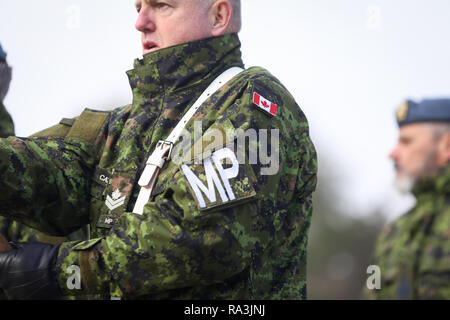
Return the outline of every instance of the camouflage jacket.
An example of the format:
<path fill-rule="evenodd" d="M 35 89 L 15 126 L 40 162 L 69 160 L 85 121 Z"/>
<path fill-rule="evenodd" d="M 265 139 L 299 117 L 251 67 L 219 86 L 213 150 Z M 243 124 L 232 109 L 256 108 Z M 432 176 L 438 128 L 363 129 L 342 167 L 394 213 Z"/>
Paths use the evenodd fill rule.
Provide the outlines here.
<path fill-rule="evenodd" d="M 65 138 L 45 137 L 24 139 L 16 138 L 0 139 L 0 170 L 4 178 L 0 187 L 0 214 L 16 219 L 51 235 L 65 235 L 90 222 L 91 239 L 87 241 L 64 242 L 60 247 L 57 264 L 58 280 L 64 295 L 76 294 L 67 285 L 71 265 L 80 267 L 82 288 L 78 294 L 103 293 L 126 298 L 171 299 L 306 299 L 306 252 L 308 231 L 312 212 L 311 196 L 316 186 L 317 160 L 305 116 L 292 97 L 276 78 L 262 68 L 254 67 L 243 72 L 219 90 L 204 103 L 186 127 L 194 146 L 188 154 L 197 157 L 195 145 L 200 142 L 206 151 L 213 144 L 213 156 L 204 155 L 204 161 L 193 162 L 182 157 L 182 161 L 170 161 L 162 170 L 152 196 L 141 215 L 131 213 L 139 191 L 138 179 L 158 141 L 164 140 L 196 99 L 217 76 L 230 67 L 242 65 L 239 40 L 236 33 L 215 38 L 201 40 L 156 51 L 135 62 L 134 70 L 128 72 L 133 94 L 132 104 L 107 113 L 86 110 L 74 124 Z M 238 130 L 258 134 L 260 139 L 255 144 L 261 151 L 265 146 L 280 161 L 239 161 L 238 166 L 224 169 L 224 163 L 211 162 L 216 151 L 225 150 L 225 142 L 234 141 L 233 136 Z M 219 167 L 230 176 L 232 169 L 234 178 L 222 183 L 217 174 Z M 225 137 L 222 142 L 205 138 L 214 129 Z M 89 134 L 102 120 L 106 120 L 97 135 Z M 244 156 L 250 158 L 256 154 L 247 145 Z M 275 170 L 269 174 L 260 173 L 277 162 Z M 197 194 L 195 188 L 202 184 L 204 193 Z M 267 111 L 277 106 L 276 117 Z M 268 131 L 271 138 L 263 139 Z"/>
<path fill-rule="evenodd" d="M 380 267 L 381 275 L 381 290 L 369 290 L 368 296 L 373 299 L 450 299 L 450 165 L 436 177 L 424 179 L 418 183 L 413 192 L 417 199 L 417 204 L 411 211 L 386 227 L 379 239 L 375 252 L 375 264 Z"/>
<path fill-rule="evenodd" d="M 11 220 L 0 215 L 0 233 L 4 235 L 9 241 L 20 242 L 33 242 L 37 241 L 53 244 L 61 243 L 63 240 L 72 239 L 86 239 L 86 233 L 82 230 L 78 230 L 67 237 L 52 237 L 27 226 Z M 14 135 L 14 124 L 9 114 L 4 107 L 0 102 L 0 137 L 8 137 Z M 51 130 L 46 130 L 47 135 Z M 52 133 L 58 133 L 57 131 Z M 35 138 L 35 135 L 31 136 Z"/>

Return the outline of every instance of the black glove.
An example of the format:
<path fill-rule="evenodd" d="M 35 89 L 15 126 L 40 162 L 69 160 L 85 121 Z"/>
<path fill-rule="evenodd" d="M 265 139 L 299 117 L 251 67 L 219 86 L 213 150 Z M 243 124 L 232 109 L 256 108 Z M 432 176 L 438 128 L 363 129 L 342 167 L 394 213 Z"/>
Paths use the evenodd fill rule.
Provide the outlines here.
<path fill-rule="evenodd" d="M 17 244 L 11 243 L 14 249 L 0 254 L 0 288 L 4 290 L 9 300 L 32 300 L 59 299 L 62 295 L 60 291 L 56 277 L 56 261 L 59 245 L 55 246 L 41 243 L 29 243 Z"/>

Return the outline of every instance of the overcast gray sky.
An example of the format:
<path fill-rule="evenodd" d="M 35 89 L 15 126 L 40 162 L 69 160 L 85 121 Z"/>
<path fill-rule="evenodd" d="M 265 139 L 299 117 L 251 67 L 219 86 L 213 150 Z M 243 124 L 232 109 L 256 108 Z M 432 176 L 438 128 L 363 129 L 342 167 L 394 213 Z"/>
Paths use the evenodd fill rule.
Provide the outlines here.
<path fill-rule="evenodd" d="M 394 111 L 404 98 L 417 99 L 450 96 L 450 0 L 283 0 L 279 1 L 259 0 L 243 0 L 243 29 L 241 33 L 244 61 L 247 67 L 257 65 L 267 68 L 287 86 L 309 119 L 313 138 L 319 152 L 319 160 L 342 181 L 341 190 L 342 205 L 352 215 L 364 215 L 373 207 L 381 207 L 392 220 L 412 204 L 412 198 L 399 195 L 392 187 L 393 173 L 392 165 L 387 156 L 397 137 Z M 0 40 L 14 69 L 12 85 L 5 104 L 15 120 L 17 136 L 26 136 L 58 122 L 61 118 L 77 116 L 85 107 L 97 109 L 109 109 L 130 103 L 132 97 L 125 71 L 132 68 L 133 60 L 141 55 L 139 35 L 134 28 L 136 17 L 134 1 L 86 0 L 30 0 L 16 1 L 0 0 Z"/>

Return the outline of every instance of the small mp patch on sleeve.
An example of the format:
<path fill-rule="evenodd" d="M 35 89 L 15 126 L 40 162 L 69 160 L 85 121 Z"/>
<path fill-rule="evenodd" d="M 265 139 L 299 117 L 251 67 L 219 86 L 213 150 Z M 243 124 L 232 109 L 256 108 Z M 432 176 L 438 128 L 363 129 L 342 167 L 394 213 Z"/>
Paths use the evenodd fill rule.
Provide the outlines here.
<path fill-rule="evenodd" d="M 223 148 L 213 153 L 211 157 L 204 159 L 201 164 L 182 164 L 181 168 L 188 182 L 188 185 L 200 210 L 203 211 L 214 209 L 223 209 L 251 199 L 257 195 L 245 170 L 244 165 L 240 165 L 234 152 L 228 148 Z"/>

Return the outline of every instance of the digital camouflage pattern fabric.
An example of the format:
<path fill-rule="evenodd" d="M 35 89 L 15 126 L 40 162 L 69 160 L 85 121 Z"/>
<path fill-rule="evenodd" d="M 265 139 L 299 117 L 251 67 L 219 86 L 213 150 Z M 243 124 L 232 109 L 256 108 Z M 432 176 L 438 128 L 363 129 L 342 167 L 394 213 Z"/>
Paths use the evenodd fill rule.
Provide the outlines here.
<path fill-rule="evenodd" d="M 70 240 L 84 240 L 88 239 L 88 233 L 85 227 L 80 229 L 65 237 L 56 237 L 47 235 L 25 225 L 0 216 L 0 234 L 4 236 L 7 241 L 19 242 L 23 243 L 28 242 L 41 242 L 55 245 Z M 55 128 L 43 131 L 48 136 L 65 136 L 68 130 L 54 130 Z M 92 297 L 86 297 L 83 296 L 79 297 L 65 297 L 65 299 L 86 299 Z M 6 298 L 0 289 L 0 300 L 6 299 Z M 9 135 L 14 135 L 14 131 L 13 133 Z"/>
<path fill-rule="evenodd" d="M 277 129 L 279 134 L 279 168 L 273 175 L 262 175 L 260 171 L 271 164 L 239 163 L 237 179 L 230 179 L 230 187 L 236 199 L 225 202 L 222 193 L 206 197 L 206 208 L 199 205 L 199 199 L 182 168 L 188 168 L 202 183 L 207 184 L 204 172 L 208 157 L 198 164 L 172 161 L 161 171 L 152 197 L 141 215 L 131 213 L 139 191 L 138 180 L 148 157 L 160 140 L 164 140 L 196 99 L 215 78 L 230 67 L 242 67 L 239 38 L 235 33 L 215 38 L 201 40 L 156 51 L 135 62 L 134 70 L 128 72 L 133 94 L 132 104 L 107 113 L 87 110 L 75 121 L 65 138 L 46 137 L 22 139 L 12 137 L 0 140 L 0 170 L 5 181 L 0 186 L 0 214 L 27 224 L 51 235 L 64 236 L 89 222 L 91 240 L 66 242 L 61 245 L 58 257 L 58 279 L 61 290 L 67 295 L 92 293 L 135 299 L 306 299 L 306 247 L 312 211 L 312 193 L 316 188 L 317 161 L 306 118 L 293 98 L 278 80 L 262 68 L 252 67 L 240 74 L 207 100 L 186 127 L 194 143 L 208 144 L 201 140 L 213 127 L 228 136 L 239 130 Z M 75 265 L 81 268 L 82 291 L 76 292 L 67 288 L 68 268 Z M 275 117 L 260 109 L 254 100 L 255 92 L 279 107 Z M 195 121 L 201 121 L 201 137 L 195 137 Z M 212 151 L 226 149 L 225 143 Z"/>
<path fill-rule="evenodd" d="M 85 228 L 78 230 L 66 237 L 52 237 L 27 226 L 0 216 L 0 234 L 4 236 L 7 241 L 20 242 L 42 242 L 52 244 L 57 244 L 71 239 L 74 240 L 83 240 L 87 239 L 87 234 Z M 0 58 L 0 138 L 4 138 L 15 135 L 14 122 L 2 102 L 8 91 L 11 79 L 11 69 L 6 62 L 6 60 Z M 47 129 L 46 134 L 49 135 L 57 135 L 63 132 L 52 132 Z M 4 294 L 0 291 L 0 300 L 5 298 Z"/>
<path fill-rule="evenodd" d="M 84 227 L 74 232 L 66 237 L 55 237 L 47 235 L 23 224 L 8 219 L 0 215 L 0 233 L 4 235 L 8 241 L 21 242 L 42 242 L 52 244 L 56 244 L 72 239 L 85 240 L 88 236 L 86 230 Z M 55 130 L 62 125 L 42 131 L 46 136 L 63 137 L 67 134 L 67 130 Z M 5 136 L 14 135 L 14 129 L 11 133 Z M 40 134 L 32 135 L 32 137 L 36 137 Z"/>
<path fill-rule="evenodd" d="M 0 57 L 0 138 L 5 138 L 14 135 L 14 124 L 10 115 L 3 104 L 3 100 L 9 88 L 11 77 L 11 70 L 5 60 L 7 54 L 4 54 L 0 45 L 1 56 Z M 3 217 L 0 217 L 0 232 L 8 241 L 12 241 L 18 238 L 22 239 L 25 241 L 35 240 L 34 236 L 38 233 L 35 230 L 11 221 Z M 5 298 L 0 289 L 0 300 Z"/>
<path fill-rule="evenodd" d="M 381 290 L 367 290 L 367 296 L 372 299 L 450 299 L 450 165 L 433 178 L 424 179 L 417 184 L 413 191 L 417 199 L 417 205 L 409 212 L 390 225 L 385 228 L 378 241 L 374 256 L 374 264 L 379 266 L 381 270 Z"/>

